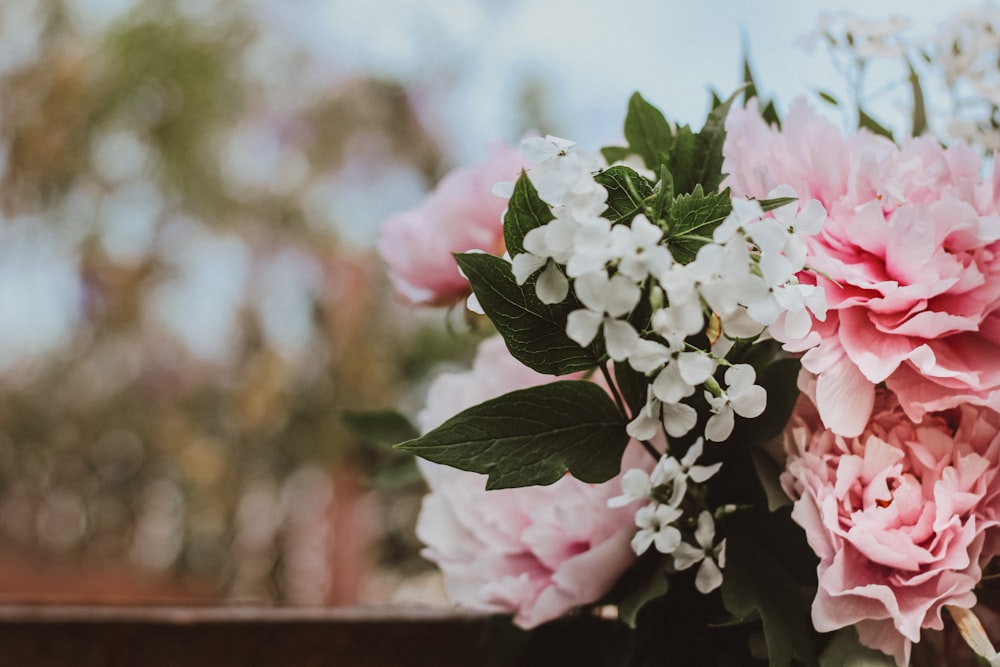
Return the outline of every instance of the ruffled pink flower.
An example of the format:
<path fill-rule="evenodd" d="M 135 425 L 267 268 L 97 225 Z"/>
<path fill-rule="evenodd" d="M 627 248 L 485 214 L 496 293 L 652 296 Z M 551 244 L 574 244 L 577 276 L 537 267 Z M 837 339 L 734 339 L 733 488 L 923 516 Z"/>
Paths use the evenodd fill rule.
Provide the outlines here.
<path fill-rule="evenodd" d="M 814 322 L 811 334 L 802 341 L 787 341 L 778 326 L 773 333 L 792 351 L 806 351 L 801 364 L 812 376 L 818 408 L 825 425 L 843 435 L 858 436 L 869 419 L 877 385 L 884 381 L 896 394 L 910 419 L 918 422 L 925 412 L 942 410 L 968 402 L 1000 409 L 1000 201 L 1000 182 L 983 182 L 977 155 L 967 146 L 942 147 L 931 136 L 908 140 L 900 146 L 864 131 L 845 137 L 801 102 L 794 105 L 781 130 L 767 126 L 754 105 L 729 113 L 723 170 L 730 174 L 726 182 L 736 196 L 764 197 L 779 184 L 791 184 L 803 202 L 817 198 L 829 213 L 822 233 L 808 239 L 807 265 L 817 273 L 802 273 L 801 280 L 823 286 L 828 307 L 826 322 Z"/>
<path fill-rule="evenodd" d="M 607 508 L 607 500 L 621 494 L 620 478 L 601 484 L 585 484 L 568 475 L 552 485 L 485 491 L 485 476 L 420 460 L 420 466 L 432 491 L 424 499 L 416 531 L 426 546 L 423 554 L 441 568 L 449 595 L 457 604 L 492 613 L 514 613 L 515 624 L 527 629 L 563 615 L 575 607 L 595 601 L 605 594 L 636 558 L 629 544 L 634 532 L 635 503 L 619 508 Z M 428 431 L 461 410 L 507 392 L 552 381 L 551 377 L 537 374 L 510 357 L 499 336 L 483 342 L 470 372 L 440 375 L 431 386 L 426 409 L 418 416 L 421 428 Z M 626 455 L 625 467 L 651 467 L 655 462 L 633 443 Z"/>
<path fill-rule="evenodd" d="M 996 527 L 1000 522 L 1000 497 L 997 477 L 1000 466 L 1000 413 L 970 404 L 941 413 L 924 415 L 918 424 L 908 419 L 891 393 L 880 390 L 870 422 L 858 437 L 843 437 L 823 428 L 813 405 L 803 396 L 786 431 L 787 468 L 782 480 L 787 492 L 795 501 L 791 517 L 805 529 L 809 544 L 819 557 L 817 593 L 811 610 L 814 627 L 823 633 L 853 624 L 862 643 L 893 656 L 899 665 L 908 664 L 912 643 L 919 641 L 922 628 L 942 629 L 942 606 L 972 607 L 977 601 L 973 591 L 981 576 L 981 568 L 996 552 Z"/>
<path fill-rule="evenodd" d="M 436 188 L 415 208 L 392 216 L 384 223 L 378 243 L 378 250 L 388 266 L 390 279 L 397 293 L 412 304 L 435 306 L 456 303 L 470 292 L 468 281 L 459 271 L 452 253 L 479 250 L 500 255 L 504 250 L 502 216 L 507 204 L 507 200 L 492 193 L 493 186 L 500 181 L 514 181 L 525 164 L 516 150 L 498 145 L 485 161 L 455 169 L 443 178 Z"/>

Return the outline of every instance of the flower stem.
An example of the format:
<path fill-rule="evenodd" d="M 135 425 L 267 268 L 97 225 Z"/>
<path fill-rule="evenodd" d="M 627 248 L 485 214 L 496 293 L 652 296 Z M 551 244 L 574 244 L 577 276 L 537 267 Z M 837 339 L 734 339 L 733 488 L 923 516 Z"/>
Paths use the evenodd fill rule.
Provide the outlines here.
<path fill-rule="evenodd" d="M 600 364 L 599 367 L 603 375 L 614 400 L 619 410 L 628 420 L 631 416 L 626 409 L 624 402 L 616 385 L 611 376 L 606 364 Z"/>

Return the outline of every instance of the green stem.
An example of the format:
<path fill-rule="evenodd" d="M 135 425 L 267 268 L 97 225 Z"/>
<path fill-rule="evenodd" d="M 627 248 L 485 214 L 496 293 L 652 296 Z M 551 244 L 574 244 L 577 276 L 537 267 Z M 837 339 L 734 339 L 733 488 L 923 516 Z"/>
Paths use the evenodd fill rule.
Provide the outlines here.
<path fill-rule="evenodd" d="M 662 455 L 649 441 L 644 440 L 640 441 L 640 443 L 654 459 L 658 463 Z"/>
<path fill-rule="evenodd" d="M 616 385 L 611 376 L 606 364 L 600 364 L 599 367 L 603 375 L 614 400 L 621 414 L 627 419 L 631 419 L 631 415 L 627 411 L 622 398 Z"/>

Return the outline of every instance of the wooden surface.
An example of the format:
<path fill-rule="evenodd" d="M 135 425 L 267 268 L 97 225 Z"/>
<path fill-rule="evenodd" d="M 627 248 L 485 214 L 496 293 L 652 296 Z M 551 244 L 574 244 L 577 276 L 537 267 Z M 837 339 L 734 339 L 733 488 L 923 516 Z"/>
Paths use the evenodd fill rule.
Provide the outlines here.
<path fill-rule="evenodd" d="M 313 667 L 328 666 L 363 667 L 473 667 L 487 664 L 482 645 L 488 619 L 478 615 L 420 609 L 373 608 L 310 609 L 225 607 L 123 607 L 0 605 L 0 667 Z"/>

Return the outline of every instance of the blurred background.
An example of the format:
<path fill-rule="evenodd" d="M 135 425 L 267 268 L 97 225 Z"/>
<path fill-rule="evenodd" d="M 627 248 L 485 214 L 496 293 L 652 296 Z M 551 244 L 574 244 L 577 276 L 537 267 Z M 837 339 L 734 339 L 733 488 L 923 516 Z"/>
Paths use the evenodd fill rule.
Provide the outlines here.
<path fill-rule="evenodd" d="M 411 532 L 422 488 L 391 453 L 356 440 L 341 421 L 342 412 L 399 406 L 412 415 L 420 406 L 421 387 L 435 371 L 470 358 L 474 335 L 450 325 L 446 311 L 418 312 L 394 300 L 373 247 L 381 219 L 414 205 L 451 167 L 485 156 L 492 140 L 514 144 L 529 130 L 568 136 L 593 149 L 618 139 L 628 96 L 635 89 L 683 123 L 701 123 L 714 90 L 726 97 L 742 80 L 742 54 L 749 51 L 761 90 L 785 109 L 796 96 L 823 90 L 847 100 L 853 92 L 834 59 L 813 38 L 822 7 L 801 3 L 671 3 L 624 1 L 609 14 L 608 3 L 481 0 L 429 3 L 378 0 L 0 0 L 0 601 L 348 603 L 440 600 L 440 588 Z M 941 20 L 946 8 L 886 2 L 874 18 L 907 13 L 919 28 Z M 906 122 L 892 96 L 877 101 L 889 126 Z M 865 2 L 842 2 L 833 7 L 865 12 Z"/>

